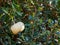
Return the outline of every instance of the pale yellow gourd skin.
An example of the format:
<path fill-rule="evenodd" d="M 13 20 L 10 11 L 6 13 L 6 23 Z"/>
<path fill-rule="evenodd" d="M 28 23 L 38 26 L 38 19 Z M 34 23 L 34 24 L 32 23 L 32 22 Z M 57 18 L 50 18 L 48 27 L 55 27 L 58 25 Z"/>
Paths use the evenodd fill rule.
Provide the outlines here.
<path fill-rule="evenodd" d="M 11 30 L 13 34 L 18 34 L 18 33 L 23 31 L 25 27 L 25 26 L 23 22 L 19 22 L 15 23 L 15 24 L 11 26 Z"/>

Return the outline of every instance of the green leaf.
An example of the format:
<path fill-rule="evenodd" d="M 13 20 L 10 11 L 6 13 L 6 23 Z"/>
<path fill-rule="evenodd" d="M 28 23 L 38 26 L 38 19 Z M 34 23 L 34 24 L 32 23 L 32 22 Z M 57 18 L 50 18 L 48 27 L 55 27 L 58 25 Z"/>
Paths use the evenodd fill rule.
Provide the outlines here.
<path fill-rule="evenodd" d="M 40 24 L 44 23 L 43 22 L 42 18 L 40 18 Z"/>

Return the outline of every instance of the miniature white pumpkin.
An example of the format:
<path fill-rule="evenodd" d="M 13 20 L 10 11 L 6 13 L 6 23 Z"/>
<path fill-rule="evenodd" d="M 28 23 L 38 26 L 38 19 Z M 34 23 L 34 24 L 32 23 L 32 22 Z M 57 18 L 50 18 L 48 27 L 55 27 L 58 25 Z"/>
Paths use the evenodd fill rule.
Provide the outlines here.
<path fill-rule="evenodd" d="M 18 33 L 23 31 L 25 27 L 25 26 L 23 22 L 19 22 L 15 23 L 15 24 L 11 26 L 11 30 L 13 34 L 18 34 Z"/>

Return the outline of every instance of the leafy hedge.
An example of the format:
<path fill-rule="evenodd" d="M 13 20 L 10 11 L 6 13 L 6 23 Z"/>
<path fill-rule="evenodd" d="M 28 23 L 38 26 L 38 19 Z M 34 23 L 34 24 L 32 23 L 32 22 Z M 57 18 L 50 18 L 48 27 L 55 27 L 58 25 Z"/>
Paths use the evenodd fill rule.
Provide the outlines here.
<path fill-rule="evenodd" d="M 60 0 L 6 0 L 4 1 L 0 1 L 0 5 L 1 3 L 0 8 L 0 41 L 1 45 L 60 45 Z M 21 22 L 20 21 L 24 23 L 25 24 L 25 28 L 23 32 L 21 32 L 16 35 L 15 35 L 12 33 L 10 28 L 11 26 L 12 25 L 17 22 Z"/>

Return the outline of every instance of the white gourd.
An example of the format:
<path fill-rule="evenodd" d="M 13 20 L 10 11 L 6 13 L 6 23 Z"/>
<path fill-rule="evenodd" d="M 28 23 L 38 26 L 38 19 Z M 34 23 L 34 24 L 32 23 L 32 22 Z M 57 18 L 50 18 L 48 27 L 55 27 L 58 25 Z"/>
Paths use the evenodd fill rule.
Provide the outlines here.
<path fill-rule="evenodd" d="M 18 34 L 18 33 L 23 31 L 25 27 L 25 26 L 23 22 L 19 22 L 15 23 L 15 24 L 11 26 L 11 30 L 13 34 Z"/>

